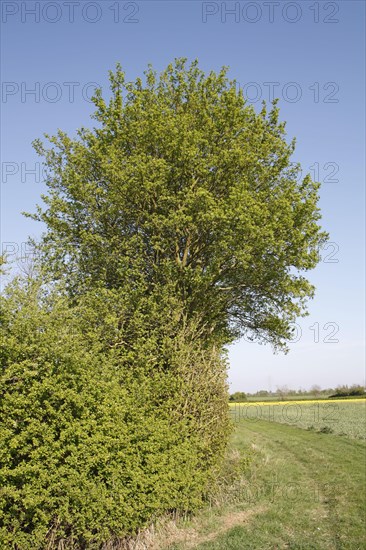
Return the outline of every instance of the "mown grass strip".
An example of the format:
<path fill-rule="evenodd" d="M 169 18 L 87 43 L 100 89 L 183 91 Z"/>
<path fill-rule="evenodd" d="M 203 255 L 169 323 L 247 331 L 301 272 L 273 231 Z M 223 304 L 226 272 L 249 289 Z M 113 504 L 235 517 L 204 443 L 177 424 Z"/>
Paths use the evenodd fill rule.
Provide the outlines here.
<path fill-rule="evenodd" d="M 329 434 L 311 432 L 287 425 L 262 421 L 252 423 L 243 421 L 237 425 L 232 441 L 234 448 L 244 454 L 253 451 L 255 457 L 245 481 L 238 491 L 236 504 L 222 507 L 219 511 L 204 511 L 200 519 L 194 519 L 195 546 L 187 540 L 167 546 L 170 550 L 184 550 L 195 547 L 199 550 L 272 550 L 276 549 L 319 550 L 363 550 L 365 546 L 366 529 L 365 520 L 366 446 L 364 442 Z M 251 509 L 256 514 L 248 515 Z"/>

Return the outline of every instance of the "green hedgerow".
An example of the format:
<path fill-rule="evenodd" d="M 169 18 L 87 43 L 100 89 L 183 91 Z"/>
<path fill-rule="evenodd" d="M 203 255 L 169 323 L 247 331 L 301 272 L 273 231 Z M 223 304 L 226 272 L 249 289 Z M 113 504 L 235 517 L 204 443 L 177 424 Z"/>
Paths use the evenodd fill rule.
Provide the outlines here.
<path fill-rule="evenodd" d="M 64 539 L 68 545 L 77 548 L 99 548 L 103 542 L 135 532 L 168 509 L 192 510 L 201 504 L 207 487 L 218 463 L 218 452 L 225 447 L 224 432 L 215 430 L 221 419 L 214 411 L 221 400 L 223 420 L 227 415 L 225 391 L 220 391 L 221 384 L 212 384 L 206 392 L 201 390 L 210 368 L 204 370 L 205 358 L 201 351 L 201 368 L 191 346 L 190 357 L 178 338 L 175 344 L 175 367 L 165 370 L 163 356 L 173 352 L 167 348 L 158 361 L 151 362 L 158 347 L 156 335 L 140 340 L 134 351 L 108 343 L 109 352 L 101 334 L 108 333 L 102 323 L 92 323 L 93 316 L 100 319 L 96 304 L 105 305 L 105 299 L 87 297 L 80 307 L 72 308 L 60 297 L 42 299 L 40 285 L 33 283 L 22 289 L 15 285 L 2 300 L 2 327 L 4 339 L 1 355 L 0 460 L 0 546 L 23 550 L 43 548 Z M 192 374 L 192 360 L 201 374 L 201 383 Z M 212 393 L 212 406 L 207 408 L 207 391 Z M 120 330 L 114 339 L 118 342 L 123 334 Z M 111 311 L 107 323 L 114 324 Z"/>

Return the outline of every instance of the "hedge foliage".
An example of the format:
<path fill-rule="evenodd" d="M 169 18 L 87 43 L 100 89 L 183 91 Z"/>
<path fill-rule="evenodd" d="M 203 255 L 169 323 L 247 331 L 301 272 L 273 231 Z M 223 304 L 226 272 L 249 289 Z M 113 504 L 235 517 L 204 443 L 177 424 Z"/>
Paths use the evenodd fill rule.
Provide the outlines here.
<path fill-rule="evenodd" d="M 70 308 L 64 298 L 43 296 L 39 283 L 31 282 L 24 286 L 14 285 L 3 300 L 1 322 L 3 333 L 0 415 L 0 465 L 0 547 L 26 550 L 56 547 L 61 540 L 73 548 L 100 548 L 103 542 L 135 532 L 165 512 L 172 510 L 193 510 L 201 505 L 224 452 L 228 425 L 225 363 L 217 352 L 200 349 L 188 338 L 194 334 L 188 328 L 163 348 L 156 334 L 147 335 L 147 322 L 143 330 L 139 316 L 140 336 L 135 339 L 133 348 L 119 345 L 124 335 L 123 329 L 112 331 L 119 319 L 109 307 L 109 314 L 101 323 L 102 315 L 108 308 L 108 291 L 101 296 L 85 296 L 78 307 Z M 165 367 L 170 358 L 170 369 Z"/>

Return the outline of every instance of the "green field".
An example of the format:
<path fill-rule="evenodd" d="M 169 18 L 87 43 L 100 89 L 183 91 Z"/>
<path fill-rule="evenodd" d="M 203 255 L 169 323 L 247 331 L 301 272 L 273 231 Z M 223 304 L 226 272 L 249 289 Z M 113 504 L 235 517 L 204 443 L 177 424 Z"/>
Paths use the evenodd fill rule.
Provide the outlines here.
<path fill-rule="evenodd" d="M 173 550 L 246 550 L 296 549 L 301 550 L 360 550 L 365 548 L 366 534 L 365 514 L 366 510 L 365 488 L 366 484 L 366 442 L 358 438 L 356 426 L 365 423 L 365 403 L 350 403 L 341 405 L 337 411 L 339 415 L 333 425 L 334 431 L 347 431 L 347 435 L 320 432 L 321 427 L 329 424 L 328 410 L 320 411 L 316 430 L 305 430 L 282 420 L 251 420 L 237 417 L 235 431 L 232 438 L 232 452 L 239 454 L 247 466 L 239 484 L 233 486 L 231 493 L 218 505 L 207 508 L 189 521 L 181 522 L 172 533 L 168 544 L 158 547 Z M 313 411 L 306 409 L 306 415 L 296 422 L 304 427 L 310 420 L 314 426 Z"/>
<path fill-rule="evenodd" d="M 284 400 L 289 401 L 296 401 L 319 400 L 325 400 L 329 399 L 328 395 L 321 396 L 311 395 L 286 395 Z M 279 396 L 275 396 L 271 395 L 272 396 L 248 396 L 247 399 L 248 402 L 269 402 L 273 401 L 277 402 L 280 401 Z"/>
<path fill-rule="evenodd" d="M 357 400 L 343 400 L 323 402 L 319 401 L 297 402 L 257 403 L 252 403 L 234 404 L 229 407 L 235 423 L 244 420 L 253 424 L 259 420 L 289 424 L 305 429 L 328 432 L 346 436 L 353 439 L 366 439 L 366 399 L 359 399 Z"/>

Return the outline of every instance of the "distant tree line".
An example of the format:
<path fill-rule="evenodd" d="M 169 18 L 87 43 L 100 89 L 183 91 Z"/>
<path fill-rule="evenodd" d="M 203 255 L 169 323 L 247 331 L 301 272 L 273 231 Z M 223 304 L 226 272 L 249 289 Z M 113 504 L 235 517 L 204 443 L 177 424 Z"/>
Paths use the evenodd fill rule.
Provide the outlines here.
<path fill-rule="evenodd" d="M 335 391 L 330 397 L 346 397 L 351 396 L 349 397 L 358 396 L 364 396 L 366 395 L 365 388 L 364 386 L 355 384 L 351 386 L 346 385 L 338 386 Z"/>
<path fill-rule="evenodd" d="M 278 387 L 276 391 L 260 390 L 254 393 L 251 393 L 239 391 L 230 394 L 229 399 L 230 402 L 243 402 L 255 398 L 276 398 L 284 400 L 286 397 L 293 396 L 304 397 L 309 396 L 334 398 L 347 397 L 366 396 L 365 386 L 354 384 L 350 386 L 346 385 L 340 385 L 335 388 L 321 388 L 317 385 L 313 385 L 309 390 L 299 389 L 292 389 L 285 386 Z"/>

